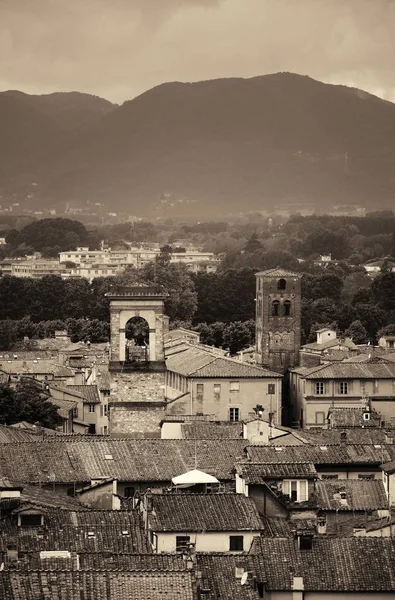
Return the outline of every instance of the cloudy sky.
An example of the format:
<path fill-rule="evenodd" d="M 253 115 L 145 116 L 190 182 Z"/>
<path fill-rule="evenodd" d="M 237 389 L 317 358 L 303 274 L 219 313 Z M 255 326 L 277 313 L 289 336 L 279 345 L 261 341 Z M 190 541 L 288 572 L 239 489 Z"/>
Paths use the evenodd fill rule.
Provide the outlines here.
<path fill-rule="evenodd" d="M 30 93 L 77 90 L 99 95 L 119 103 L 165 81 L 190 81 L 235 76 L 248 77 L 281 71 L 290 71 L 308 75 L 324 81 L 356 86 L 395 101 L 395 0 L 0 0 L 0 90 L 17 89 Z"/>

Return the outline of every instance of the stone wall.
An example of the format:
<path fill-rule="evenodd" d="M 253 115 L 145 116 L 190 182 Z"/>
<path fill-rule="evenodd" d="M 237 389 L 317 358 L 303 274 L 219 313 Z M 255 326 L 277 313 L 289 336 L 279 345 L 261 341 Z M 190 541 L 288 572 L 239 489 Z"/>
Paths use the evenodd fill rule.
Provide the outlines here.
<path fill-rule="evenodd" d="M 109 408 L 110 414 L 109 422 L 111 434 L 125 434 L 142 433 L 147 434 L 147 437 L 155 437 L 152 435 L 156 433 L 156 437 L 160 437 L 160 422 L 164 419 L 165 413 L 165 402 L 137 403 L 115 402 L 117 403 L 111 403 Z"/>
<path fill-rule="evenodd" d="M 278 372 L 285 373 L 287 369 L 298 364 L 301 341 L 301 284 L 300 277 L 291 274 L 283 278 L 286 282 L 286 289 L 278 289 L 278 277 L 257 276 L 256 302 L 256 354 L 258 363 Z M 278 315 L 272 315 L 272 302 L 278 302 Z M 290 309 L 289 315 L 285 314 L 285 303 L 289 303 Z"/>

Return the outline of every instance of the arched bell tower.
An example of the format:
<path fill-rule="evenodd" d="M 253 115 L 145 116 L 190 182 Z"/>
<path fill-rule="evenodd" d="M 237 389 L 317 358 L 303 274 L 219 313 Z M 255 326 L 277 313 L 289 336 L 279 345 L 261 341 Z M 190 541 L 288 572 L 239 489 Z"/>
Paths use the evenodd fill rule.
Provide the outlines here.
<path fill-rule="evenodd" d="M 131 371 L 136 369 L 159 370 L 165 370 L 164 343 L 164 300 L 166 296 L 163 291 L 154 286 L 139 285 L 120 287 L 107 293 L 110 303 L 110 371 Z M 129 351 L 126 336 L 126 330 L 128 322 L 135 317 L 145 320 L 149 332 L 147 345 L 141 353 Z"/>
<path fill-rule="evenodd" d="M 280 373 L 284 373 L 290 368 L 298 365 L 299 353 L 301 341 L 301 274 L 277 268 L 256 273 L 256 357 L 257 363 Z"/>

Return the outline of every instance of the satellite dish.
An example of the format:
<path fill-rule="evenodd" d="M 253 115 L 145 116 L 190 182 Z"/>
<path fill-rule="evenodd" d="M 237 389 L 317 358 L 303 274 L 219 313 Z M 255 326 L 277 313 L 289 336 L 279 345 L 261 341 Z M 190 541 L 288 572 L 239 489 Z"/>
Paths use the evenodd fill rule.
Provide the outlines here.
<path fill-rule="evenodd" d="M 242 577 L 241 580 L 241 585 L 245 585 L 247 581 L 248 577 L 248 572 L 245 572 Z"/>

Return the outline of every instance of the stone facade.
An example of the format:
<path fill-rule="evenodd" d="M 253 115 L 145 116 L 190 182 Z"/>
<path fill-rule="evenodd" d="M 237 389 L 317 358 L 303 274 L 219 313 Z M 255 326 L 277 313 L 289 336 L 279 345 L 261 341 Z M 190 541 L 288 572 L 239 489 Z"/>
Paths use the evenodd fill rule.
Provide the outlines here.
<path fill-rule="evenodd" d="M 160 437 L 160 422 L 164 419 L 166 403 L 158 401 L 159 402 L 117 402 L 109 404 L 110 416 L 110 430 L 112 434 L 144 434 L 145 437 Z"/>
<path fill-rule="evenodd" d="M 166 326 L 166 320 L 164 316 L 164 302 L 165 294 L 155 288 L 151 288 L 147 286 L 135 286 L 106 294 L 110 302 L 110 319 L 111 337 L 110 346 L 111 350 L 110 363 L 114 368 L 125 362 L 126 350 L 126 341 L 125 332 L 128 321 L 136 316 L 142 318 L 147 322 L 149 329 L 149 362 L 164 362 L 164 330 Z"/>
<path fill-rule="evenodd" d="M 256 274 L 256 355 L 257 363 L 272 370 L 283 373 L 289 368 L 297 365 L 301 340 L 301 274 L 293 273 L 279 269 L 270 269 Z"/>

